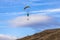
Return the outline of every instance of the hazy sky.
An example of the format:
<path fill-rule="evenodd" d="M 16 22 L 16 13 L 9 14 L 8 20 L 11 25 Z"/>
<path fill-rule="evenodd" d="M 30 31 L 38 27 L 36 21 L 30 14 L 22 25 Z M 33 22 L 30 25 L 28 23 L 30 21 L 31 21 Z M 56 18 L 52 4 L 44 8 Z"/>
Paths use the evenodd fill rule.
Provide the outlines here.
<path fill-rule="evenodd" d="M 56 28 L 60 28 L 60 0 L 0 0 L 0 37 L 2 35 L 6 36 L 5 35 L 16 37 L 21 37 L 33 34 L 39 31 L 46 30 L 44 29 Z M 24 12 L 24 8 L 27 4 L 28 5 L 31 7 L 29 9 L 30 15 L 29 19 L 31 20 L 27 21 L 26 12 L 25 10 Z"/>

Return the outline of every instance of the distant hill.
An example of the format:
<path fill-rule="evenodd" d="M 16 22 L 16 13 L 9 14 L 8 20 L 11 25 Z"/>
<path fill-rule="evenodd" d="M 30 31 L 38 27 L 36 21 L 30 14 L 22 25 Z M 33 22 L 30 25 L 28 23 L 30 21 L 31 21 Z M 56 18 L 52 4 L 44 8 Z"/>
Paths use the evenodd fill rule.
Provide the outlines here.
<path fill-rule="evenodd" d="M 16 40 L 60 40 L 60 29 L 48 29 L 50 30 L 46 30 L 39 33 L 37 33 L 33 35 L 29 36 L 19 39 Z"/>

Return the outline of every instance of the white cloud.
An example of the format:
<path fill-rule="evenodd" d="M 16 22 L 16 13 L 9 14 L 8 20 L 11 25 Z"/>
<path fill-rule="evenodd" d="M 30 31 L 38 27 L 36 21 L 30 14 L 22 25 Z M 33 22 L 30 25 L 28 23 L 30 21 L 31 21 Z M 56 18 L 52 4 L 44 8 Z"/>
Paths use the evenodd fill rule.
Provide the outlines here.
<path fill-rule="evenodd" d="M 36 13 L 42 15 L 44 15 L 55 12 L 60 12 L 60 8 L 56 8 L 54 9 L 50 9 L 42 10 L 30 11 L 30 15 L 32 13 Z M 25 12 L 14 12 L 10 13 L 3 13 L 6 17 L 7 16 L 12 16 L 23 15 L 27 13 Z M 2 14 L 2 13 L 1 13 L 1 14 Z"/>
<path fill-rule="evenodd" d="M 30 12 L 34 13 L 38 13 L 36 14 L 30 14 L 29 19 L 29 21 L 27 21 L 27 16 L 26 15 L 24 16 L 19 16 L 15 18 L 8 21 L 9 22 L 11 26 L 16 27 L 21 26 L 19 27 L 23 26 L 26 26 L 35 24 L 41 22 L 39 23 L 44 22 L 49 22 L 49 21 L 53 23 L 54 23 L 55 23 L 56 20 L 55 20 L 54 19 L 56 19 L 52 17 L 50 16 L 46 16 L 49 14 L 51 14 L 52 15 L 52 13 L 60 12 L 60 8 L 55 8 L 57 9 L 51 9 L 43 10 L 33 11 Z M 53 22 L 53 19 L 54 20 L 54 21 L 55 22 Z M 43 13 L 40 13 L 41 12 Z M 23 14 L 24 14 L 24 13 L 23 12 Z M 55 16 L 56 16 L 57 15 L 55 15 Z M 57 24 L 58 24 L 58 23 L 57 22 Z M 54 16 L 54 15 L 53 15 L 53 16 Z"/>
<path fill-rule="evenodd" d="M 15 40 L 17 38 L 12 36 L 2 34 L 0 34 L 0 40 Z"/>
<path fill-rule="evenodd" d="M 49 9 L 43 10 L 33 11 L 30 12 L 34 13 L 46 13 L 44 14 L 55 12 L 60 12 L 60 8 L 56 8 L 54 9 Z"/>
<path fill-rule="evenodd" d="M 54 2 L 50 2 L 38 3 L 39 1 L 37 3 L 31 2 L 33 3 L 29 3 L 33 6 L 38 6 L 41 5 L 39 6 L 44 5 L 58 5 L 60 2 L 58 1 Z"/>
<path fill-rule="evenodd" d="M 13 26 L 23 26 L 28 25 L 39 22 L 45 22 L 51 19 L 52 18 L 48 16 L 44 16 L 39 14 L 34 14 L 29 16 L 29 21 L 27 21 L 27 17 L 26 16 L 22 16 L 16 17 L 16 18 L 9 21 Z"/>
<path fill-rule="evenodd" d="M 47 11 L 45 12 L 60 12 L 60 8 L 56 9 L 45 10 Z"/>

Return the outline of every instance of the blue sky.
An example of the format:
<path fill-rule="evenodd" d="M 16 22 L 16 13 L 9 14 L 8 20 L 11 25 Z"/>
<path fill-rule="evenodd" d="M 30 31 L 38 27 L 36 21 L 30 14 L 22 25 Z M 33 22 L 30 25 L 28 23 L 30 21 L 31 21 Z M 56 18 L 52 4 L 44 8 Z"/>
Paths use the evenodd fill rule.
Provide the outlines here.
<path fill-rule="evenodd" d="M 15 37 L 19 37 L 17 38 L 21 37 L 33 34 L 39 31 L 41 31 L 46 29 L 59 28 L 60 28 L 60 0 L 0 0 L 0 34 L 6 35 L 10 35 Z M 25 20 L 27 19 L 26 14 L 28 12 L 24 11 L 24 7 L 27 5 L 28 5 L 32 8 L 29 8 L 30 15 L 29 19 L 31 19 L 29 21 Z"/>

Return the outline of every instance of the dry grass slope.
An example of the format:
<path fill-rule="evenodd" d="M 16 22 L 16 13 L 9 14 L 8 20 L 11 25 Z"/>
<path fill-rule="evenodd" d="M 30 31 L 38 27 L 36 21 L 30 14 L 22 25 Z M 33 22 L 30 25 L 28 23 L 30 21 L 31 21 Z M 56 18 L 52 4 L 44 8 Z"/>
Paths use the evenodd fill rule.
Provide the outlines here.
<path fill-rule="evenodd" d="M 34 35 L 29 36 L 19 39 L 16 40 L 60 40 L 60 29 L 52 29 L 50 30 L 46 30 L 42 32 L 34 34 Z"/>

